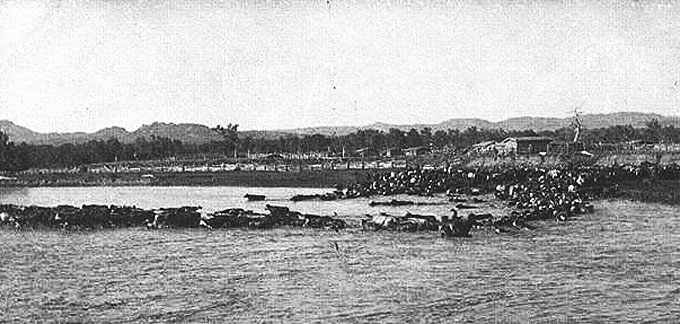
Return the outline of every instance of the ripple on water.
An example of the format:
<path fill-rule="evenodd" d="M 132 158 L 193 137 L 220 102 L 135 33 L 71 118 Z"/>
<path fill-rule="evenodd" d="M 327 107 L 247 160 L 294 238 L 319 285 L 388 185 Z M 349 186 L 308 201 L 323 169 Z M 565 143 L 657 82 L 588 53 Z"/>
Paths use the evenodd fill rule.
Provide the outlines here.
<path fill-rule="evenodd" d="M 478 231 L 471 239 L 442 239 L 431 233 L 406 234 L 352 230 L 337 232 L 303 229 L 280 229 L 268 231 L 238 230 L 205 231 L 200 229 L 149 231 L 132 229 L 68 234 L 60 231 L 15 232 L 7 229 L 0 230 L 1 255 L 0 312 L 8 322 L 207 322 L 364 322 L 508 322 L 513 323 L 606 322 L 677 322 L 680 317 L 680 291 L 677 287 L 680 258 L 679 213 L 676 207 L 620 201 L 605 201 L 597 205 L 597 212 L 565 223 L 543 222 L 535 232 L 516 232 L 499 235 Z"/>

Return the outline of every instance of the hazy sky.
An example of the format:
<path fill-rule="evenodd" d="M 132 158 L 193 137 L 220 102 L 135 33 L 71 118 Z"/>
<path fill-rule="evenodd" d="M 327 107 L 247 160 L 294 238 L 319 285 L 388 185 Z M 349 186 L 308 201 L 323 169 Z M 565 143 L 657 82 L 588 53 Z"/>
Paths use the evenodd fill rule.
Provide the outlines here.
<path fill-rule="evenodd" d="M 533 1 L 508 3 L 504 1 L 226 1 L 0 1 L 0 117 L 38 131 L 91 131 L 114 125 L 132 130 L 154 121 L 199 123 L 209 125 L 239 123 L 241 129 L 273 129 L 327 125 L 362 125 L 378 122 L 403 124 L 439 122 L 450 118 L 477 117 L 495 121 L 518 116 L 565 116 L 577 104 L 587 113 L 638 111 L 680 116 L 680 2 L 628 1 L 597 2 Z"/>

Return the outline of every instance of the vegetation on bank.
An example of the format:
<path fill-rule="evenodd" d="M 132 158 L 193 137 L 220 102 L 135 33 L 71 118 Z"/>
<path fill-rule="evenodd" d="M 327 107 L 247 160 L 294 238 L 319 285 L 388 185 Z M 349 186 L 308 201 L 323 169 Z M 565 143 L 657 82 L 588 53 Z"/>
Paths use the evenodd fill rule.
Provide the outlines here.
<path fill-rule="evenodd" d="M 137 173 L 58 173 L 36 174 L 23 173 L 16 176 L 16 180 L 0 182 L 0 186 L 19 187 L 64 187 L 87 186 L 233 186 L 256 187 L 296 187 L 329 188 L 339 185 L 346 186 L 362 180 L 371 170 L 320 170 L 318 171 L 288 172 L 267 172 L 233 171 L 217 173 L 206 172 L 164 173 L 149 174 L 144 177 Z"/>

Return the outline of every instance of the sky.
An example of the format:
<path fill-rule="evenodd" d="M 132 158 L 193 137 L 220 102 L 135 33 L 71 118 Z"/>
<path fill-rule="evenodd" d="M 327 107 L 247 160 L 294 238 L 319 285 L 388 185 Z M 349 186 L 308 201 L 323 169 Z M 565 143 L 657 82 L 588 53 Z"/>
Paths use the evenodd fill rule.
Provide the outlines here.
<path fill-rule="evenodd" d="M 152 122 L 197 123 L 211 126 L 236 122 L 241 130 L 350 125 L 436 123 L 453 118 L 479 118 L 496 121 L 519 116 L 566 117 L 576 106 L 584 113 L 635 111 L 680 116 L 680 2 L 632 1 L 345 1 L 58 1 L 0 0 L 0 117 L 40 132 L 93 131 L 115 125 L 131 130 Z"/>

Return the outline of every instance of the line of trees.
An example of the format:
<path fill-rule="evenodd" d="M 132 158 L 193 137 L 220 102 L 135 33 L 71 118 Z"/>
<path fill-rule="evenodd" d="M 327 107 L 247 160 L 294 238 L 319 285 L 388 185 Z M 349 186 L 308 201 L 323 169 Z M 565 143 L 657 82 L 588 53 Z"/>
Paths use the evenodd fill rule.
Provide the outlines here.
<path fill-rule="evenodd" d="M 402 149 L 412 147 L 431 146 L 438 149 L 446 147 L 455 150 L 465 149 L 476 143 L 487 141 L 499 141 L 508 137 L 541 136 L 549 137 L 556 141 L 569 142 L 573 140 L 574 130 L 566 127 L 551 131 L 536 132 L 532 130 L 510 131 L 499 129 L 482 129 L 474 127 L 470 127 L 462 131 L 457 129 L 441 130 L 434 131 L 428 127 L 421 130 L 412 129 L 406 132 L 393 128 L 386 132 L 371 129 L 358 131 L 344 136 L 332 136 L 316 135 L 298 136 L 294 135 L 286 136 L 276 139 L 259 139 L 245 138 L 240 141 L 240 148 L 254 152 L 320 152 L 327 151 L 337 154 L 344 150 L 352 150 L 364 148 L 385 149 Z M 582 133 L 580 139 L 584 144 L 617 143 L 639 140 L 656 143 L 680 143 L 680 129 L 673 126 L 663 126 L 656 120 L 652 120 L 643 128 L 635 128 L 629 125 L 623 126 L 618 125 L 605 128 L 592 129 Z"/>
<path fill-rule="evenodd" d="M 21 149 L 17 147 L 10 141 L 8 136 L 0 130 L 0 171 L 17 171 L 26 169 L 28 166 L 28 162 L 25 149 Z"/>
<path fill-rule="evenodd" d="M 48 168 L 71 167 L 87 164 L 120 161 L 138 161 L 169 158 L 195 158 L 202 155 L 221 156 L 228 156 L 232 153 L 242 155 L 246 152 L 258 153 L 289 153 L 326 152 L 338 156 L 345 152 L 363 148 L 370 148 L 378 150 L 388 149 L 402 149 L 410 147 L 429 146 L 440 149 L 446 147 L 455 150 L 463 149 L 482 141 L 498 141 L 508 137 L 531 136 L 548 136 L 557 141 L 572 141 L 573 129 L 563 128 L 553 131 L 535 132 L 531 130 L 519 131 L 508 131 L 500 129 L 480 129 L 472 127 L 462 131 L 455 129 L 433 131 L 427 127 L 421 130 L 412 129 L 406 132 L 396 129 L 391 129 L 387 132 L 375 130 L 362 130 L 343 136 L 307 135 L 303 136 L 291 135 L 274 139 L 243 137 L 237 137 L 237 125 L 230 125 L 225 128 L 219 127 L 213 129 L 223 135 L 224 141 L 197 145 L 155 136 L 148 139 L 139 139 L 135 142 L 126 144 L 114 139 L 103 141 L 92 141 L 81 144 L 65 144 L 60 146 L 16 144 L 11 142 L 6 134 L 0 132 L 0 171 L 18 171 L 30 168 Z M 672 126 L 662 126 L 657 120 L 647 123 L 646 128 L 634 128 L 629 125 L 587 130 L 580 137 L 585 144 L 600 143 L 615 143 L 642 140 L 657 143 L 680 143 L 680 129 Z"/>

